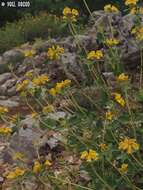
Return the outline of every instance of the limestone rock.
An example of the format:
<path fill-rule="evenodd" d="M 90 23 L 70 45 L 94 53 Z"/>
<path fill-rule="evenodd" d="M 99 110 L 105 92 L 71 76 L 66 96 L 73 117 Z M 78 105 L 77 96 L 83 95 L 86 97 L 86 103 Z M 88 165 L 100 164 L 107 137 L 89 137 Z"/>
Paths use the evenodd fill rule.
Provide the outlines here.
<path fill-rule="evenodd" d="M 24 58 L 24 56 L 22 52 L 18 50 L 14 49 L 15 50 L 10 50 L 5 52 L 3 55 L 3 61 L 5 64 L 10 63 L 14 63 L 21 62 Z"/>
<path fill-rule="evenodd" d="M 2 106 L 10 108 L 14 108 L 19 106 L 19 103 L 16 101 L 8 99 L 9 100 L 0 100 L 0 106 Z"/>
<path fill-rule="evenodd" d="M 121 15 L 121 13 L 106 14 L 104 11 L 96 11 L 92 13 L 92 16 L 89 22 L 89 23 L 86 34 L 90 36 L 95 40 L 101 34 L 99 33 L 104 33 L 104 37 L 110 38 L 113 36 L 118 39 L 120 40 L 120 44 L 118 48 L 120 49 L 121 53 L 121 63 L 128 69 L 135 69 L 140 63 L 140 48 L 143 44 L 143 42 L 140 43 L 136 41 L 134 36 L 131 35 L 131 30 L 134 26 L 135 19 L 135 15 L 131 15 L 131 14 L 124 16 Z M 99 42 L 99 46 L 103 48 L 103 44 Z M 141 22 L 143 23 L 143 15 L 141 18 Z M 105 51 L 106 53 L 106 49 L 104 49 Z M 106 66 L 105 64 L 105 68 L 107 68 Z"/>
<path fill-rule="evenodd" d="M 10 73 L 3 73 L 5 74 L 1 74 L 0 77 L 0 85 L 4 83 L 4 82 L 12 77 L 12 74 Z"/>

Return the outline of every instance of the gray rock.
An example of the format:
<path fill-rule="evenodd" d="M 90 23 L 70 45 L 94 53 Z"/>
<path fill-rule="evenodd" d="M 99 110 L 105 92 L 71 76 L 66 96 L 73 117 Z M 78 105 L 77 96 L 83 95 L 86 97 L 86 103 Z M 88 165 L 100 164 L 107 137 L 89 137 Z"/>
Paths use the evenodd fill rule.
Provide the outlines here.
<path fill-rule="evenodd" d="M 6 81 L 3 85 L 4 86 L 8 89 L 12 87 L 16 84 L 16 79 L 10 79 Z"/>
<path fill-rule="evenodd" d="M 8 99 L 9 100 L 0 100 L 0 106 L 2 106 L 10 108 L 14 108 L 19 106 L 19 102 Z"/>
<path fill-rule="evenodd" d="M 14 49 L 15 50 L 10 50 L 5 52 L 3 55 L 3 60 L 5 64 L 11 63 L 15 63 L 20 62 L 24 59 L 24 55 L 21 51 Z"/>
<path fill-rule="evenodd" d="M 23 153 L 28 160 L 29 161 L 31 160 L 32 161 L 35 156 L 36 158 L 36 151 L 32 143 L 27 137 L 28 136 L 20 136 L 17 134 L 16 134 L 12 136 L 10 143 L 10 149 L 11 149 L 15 152 L 19 152 Z"/>
<path fill-rule="evenodd" d="M 0 96 L 0 100 L 6 100 L 8 98 L 5 96 Z"/>
<path fill-rule="evenodd" d="M 34 127 L 38 127 L 38 124 L 40 124 L 29 116 L 27 116 L 26 119 L 22 120 L 20 124 L 21 127 L 19 131 L 19 136 L 27 137 L 30 141 L 34 141 L 39 138 L 40 138 L 41 135 L 38 130 L 35 129 L 34 131 Z M 26 126 L 26 128 L 23 128 L 23 126 Z"/>
<path fill-rule="evenodd" d="M 52 150 L 54 148 L 58 145 L 59 141 L 55 138 L 51 137 L 51 138 L 47 140 L 47 144 L 49 145 Z"/>
<path fill-rule="evenodd" d="M 7 93 L 7 89 L 5 85 L 1 85 L 3 86 L 0 86 L 0 94 L 1 96 L 5 96 Z"/>
<path fill-rule="evenodd" d="M 97 49 L 98 47 L 96 40 L 96 38 L 91 37 L 93 36 L 87 35 L 77 35 L 76 34 L 75 39 L 74 41 L 78 41 L 75 43 L 78 43 L 81 47 L 82 49 L 83 47 L 86 52 L 89 50 L 93 49 Z"/>
<path fill-rule="evenodd" d="M 4 82 L 12 77 L 12 74 L 10 73 L 3 73 L 5 74 L 1 74 L 0 77 L 0 85 L 4 83 Z"/>
<path fill-rule="evenodd" d="M 76 80 L 81 81 L 85 79 L 86 77 L 84 73 L 83 66 L 82 68 L 82 63 L 79 57 L 74 53 L 72 53 L 66 52 L 65 54 L 61 56 L 61 64 L 62 62 L 61 66 L 65 73 L 67 77 L 68 78 L 73 80 L 76 81 Z"/>
<path fill-rule="evenodd" d="M 8 95 L 9 97 L 10 94 L 13 95 L 11 94 L 15 95 L 16 91 L 16 86 L 15 88 L 16 80 L 17 79 L 11 79 L 7 80 L 4 84 L 0 86 L 0 95 L 4 96 L 2 95 L 7 96 Z"/>
<path fill-rule="evenodd" d="M 54 113 L 50 113 L 49 112 L 48 117 L 54 120 L 64 119 L 66 117 L 66 113 L 61 111 L 59 111 Z"/>
<path fill-rule="evenodd" d="M 11 97 L 12 96 L 16 95 L 17 94 L 16 87 L 17 86 L 15 86 L 11 87 L 11 88 L 7 90 L 7 96 Z"/>
<path fill-rule="evenodd" d="M 14 64 L 14 65 L 19 62 L 23 62 L 22 61 L 24 58 L 24 56 L 22 52 L 18 50 L 13 49 L 15 50 L 10 50 L 5 52 L 2 56 L 1 58 L 0 56 L 0 73 L 8 72 L 9 70 L 9 66 L 10 64 Z"/>

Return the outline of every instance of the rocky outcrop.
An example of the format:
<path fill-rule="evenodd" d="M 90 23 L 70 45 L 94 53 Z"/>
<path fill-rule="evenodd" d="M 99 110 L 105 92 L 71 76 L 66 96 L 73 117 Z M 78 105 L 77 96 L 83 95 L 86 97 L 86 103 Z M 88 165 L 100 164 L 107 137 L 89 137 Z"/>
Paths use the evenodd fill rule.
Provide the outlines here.
<path fill-rule="evenodd" d="M 131 31 L 135 24 L 136 18 L 136 16 L 131 14 L 124 16 L 121 15 L 121 13 L 110 14 L 106 14 L 102 11 L 97 11 L 93 13 L 89 23 L 89 28 L 86 33 L 87 35 L 92 36 L 92 37 L 95 41 L 100 34 L 100 33 L 104 33 L 105 37 L 113 37 L 113 36 L 119 39 L 121 44 L 117 47 L 120 49 L 121 53 L 121 63 L 128 69 L 136 69 L 139 64 L 140 66 L 140 59 L 141 55 L 140 53 L 141 51 L 139 47 L 143 46 L 143 42 L 138 42 L 131 33 Z M 143 14 L 141 17 L 141 21 L 143 24 Z"/>
<path fill-rule="evenodd" d="M 28 71 L 36 68 L 36 72 L 40 73 L 47 73 L 52 81 L 58 81 L 63 79 L 68 78 L 74 81 L 84 81 L 87 77 L 83 68 L 86 61 L 86 59 L 81 58 L 80 53 L 80 47 L 85 54 L 91 50 L 101 49 L 105 52 L 107 51 L 107 47 L 103 46 L 103 45 L 99 39 L 102 32 L 107 37 L 115 37 L 119 39 L 120 43 L 118 48 L 121 50 L 121 64 L 124 64 L 127 69 L 136 69 L 140 62 L 140 52 L 139 45 L 141 46 L 143 44 L 139 44 L 131 34 L 130 32 L 134 25 L 135 15 L 130 15 L 122 16 L 121 13 L 105 14 L 104 11 L 97 11 L 92 13 L 92 16 L 89 20 L 89 22 L 84 34 L 76 35 L 74 38 L 70 36 L 66 38 L 62 39 L 52 39 L 35 44 L 34 45 L 26 44 L 22 46 L 6 52 L 0 56 L 0 97 L 6 96 L 9 97 L 15 96 L 17 95 L 15 86 L 17 82 L 24 79 L 24 74 Z M 48 48 L 55 44 L 64 47 L 65 51 L 60 60 L 56 61 L 48 61 L 46 52 Z M 33 58 L 24 58 L 24 53 L 22 52 L 26 49 L 32 49 L 36 49 L 36 56 Z M 110 72 L 110 69 L 108 67 L 108 62 L 105 57 L 103 65 L 103 72 Z M 13 69 L 13 73 L 9 72 Z M 143 15 L 142 17 L 142 23 L 143 21 Z"/>
<path fill-rule="evenodd" d="M 54 156 L 64 149 L 59 144 L 60 140 L 62 143 L 62 139 L 63 137 L 57 131 L 57 133 L 50 130 L 49 130 L 47 134 L 47 130 L 41 130 L 39 127 L 39 122 L 31 117 L 31 115 L 27 115 L 25 119 L 21 120 L 19 124 L 19 130 L 15 130 L 14 134 L 11 137 L 8 144 L 0 148 L 0 164 L 6 163 L 11 164 L 12 164 L 17 161 L 13 160 L 14 153 L 19 152 L 23 153 L 26 156 L 24 156 L 29 164 L 33 163 L 34 157 L 36 160 L 37 155 L 37 151 L 41 156 L 47 155 L 50 154 L 48 155 Z M 48 117 L 53 120 L 57 120 L 65 118 L 66 114 L 63 112 L 58 112 L 54 113 L 50 113 Z M 16 126 L 13 124 L 11 124 L 10 128 L 14 128 Z"/>

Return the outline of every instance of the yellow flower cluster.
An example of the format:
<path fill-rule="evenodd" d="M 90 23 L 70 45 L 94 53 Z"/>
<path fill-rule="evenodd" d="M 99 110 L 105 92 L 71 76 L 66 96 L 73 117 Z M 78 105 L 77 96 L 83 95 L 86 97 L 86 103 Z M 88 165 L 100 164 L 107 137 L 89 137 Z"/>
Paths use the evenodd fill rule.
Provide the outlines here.
<path fill-rule="evenodd" d="M 108 145 L 104 143 L 101 143 L 99 146 L 102 152 L 103 150 L 103 152 L 107 151 L 108 147 Z"/>
<path fill-rule="evenodd" d="M 99 159 L 99 156 L 97 152 L 91 149 L 88 150 L 90 151 L 84 151 L 81 153 L 81 157 L 80 158 L 89 162 L 93 161 L 91 160 L 95 160 L 95 161 Z"/>
<path fill-rule="evenodd" d="M 117 103 L 119 103 L 123 108 L 125 105 L 125 101 L 122 97 L 121 94 L 117 93 L 112 93 L 112 94 L 114 97 Z"/>
<path fill-rule="evenodd" d="M 95 59 L 100 60 L 102 57 L 103 59 L 103 52 L 100 50 L 96 50 L 98 51 L 90 51 L 87 56 L 87 59 L 90 60 L 97 60 Z"/>
<path fill-rule="evenodd" d="M 13 159 L 16 160 L 22 160 L 24 158 L 24 154 L 20 152 L 16 152 L 13 156 Z"/>
<path fill-rule="evenodd" d="M 128 75 L 126 75 L 123 73 L 121 74 L 117 77 L 117 81 L 127 81 L 129 79 Z"/>
<path fill-rule="evenodd" d="M 124 164 L 126 163 L 122 164 L 120 168 L 118 168 L 118 171 L 122 174 L 126 174 L 128 170 L 128 164 Z"/>
<path fill-rule="evenodd" d="M 134 34 L 137 40 L 142 41 L 143 39 L 143 26 L 138 26 L 140 27 L 136 27 L 130 32 L 133 34 Z"/>
<path fill-rule="evenodd" d="M 0 115 L 3 114 L 7 113 L 8 112 L 8 108 L 1 106 L 0 107 Z"/>
<path fill-rule="evenodd" d="M 112 121 L 111 120 L 113 119 L 114 115 L 111 111 L 107 111 L 106 114 L 106 120 Z"/>
<path fill-rule="evenodd" d="M 104 11 L 107 13 L 114 13 L 119 12 L 118 8 L 113 5 L 109 4 L 104 6 Z"/>
<path fill-rule="evenodd" d="M 76 22 L 77 20 L 77 16 L 78 18 L 79 14 L 78 10 L 69 8 L 70 7 L 65 7 L 63 11 L 63 19 L 68 20 L 66 21 L 71 21 Z"/>
<path fill-rule="evenodd" d="M 12 129 L 9 127 L 2 126 L 1 128 L 0 126 L 0 134 L 4 135 L 8 135 L 12 133 Z"/>
<path fill-rule="evenodd" d="M 44 164 L 47 168 L 48 167 L 52 165 L 52 163 L 48 160 L 46 160 Z"/>
<path fill-rule="evenodd" d="M 34 163 L 33 170 L 34 173 L 37 173 L 41 170 L 42 166 L 39 161 L 35 161 Z"/>
<path fill-rule="evenodd" d="M 32 81 L 33 85 L 36 86 L 40 86 L 46 84 L 49 80 L 48 76 L 43 74 L 44 75 L 41 75 L 37 77 L 35 77 Z"/>
<path fill-rule="evenodd" d="M 53 105 L 50 105 L 43 107 L 43 111 L 42 109 L 43 113 L 46 113 L 44 114 L 52 112 L 54 111 L 54 106 Z"/>
<path fill-rule="evenodd" d="M 16 90 L 19 91 L 25 90 L 29 84 L 30 81 L 28 80 L 23 80 L 23 81 L 17 84 L 16 86 Z"/>
<path fill-rule="evenodd" d="M 27 57 L 33 57 L 36 53 L 36 51 L 34 50 L 28 50 L 24 52 L 24 56 Z"/>
<path fill-rule="evenodd" d="M 127 6 L 132 5 L 136 5 L 139 0 L 125 0 L 125 5 Z"/>
<path fill-rule="evenodd" d="M 127 152 L 127 154 L 131 154 L 135 151 L 139 150 L 139 145 L 136 141 L 136 139 L 126 137 L 124 140 L 119 143 L 119 150 L 122 150 Z"/>
<path fill-rule="evenodd" d="M 62 53 L 63 55 L 64 51 L 64 48 L 61 47 L 57 45 L 58 46 L 52 46 L 52 47 L 48 49 L 47 56 L 50 60 L 59 60 L 59 59 Z"/>
<path fill-rule="evenodd" d="M 41 171 L 43 166 L 39 161 L 35 161 L 34 164 L 32 171 L 33 169 L 33 173 L 37 174 L 37 173 Z M 52 163 L 48 160 L 46 160 L 44 164 L 44 166 L 48 167 L 52 165 Z"/>
<path fill-rule="evenodd" d="M 24 169 L 20 168 L 16 167 L 18 168 L 15 168 L 15 170 L 8 173 L 9 174 L 5 177 L 8 179 L 15 179 L 16 178 L 24 175 L 25 171 Z"/>
<path fill-rule="evenodd" d="M 131 7 L 130 14 L 143 14 L 143 7 L 138 7 L 140 8 L 134 7 L 132 9 Z"/>
<path fill-rule="evenodd" d="M 71 80 L 67 79 L 66 80 L 56 83 L 56 84 L 55 88 L 51 88 L 49 91 L 50 94 L 54 96 L 57 94 L 59 94 L 63 88 L 64 89 L 67 85 L 68 87 L 71 83 Z"/>
<path fill-rule="evenodd" d="M 115 38 L 110 38 L 105 40 L 105 44 L 108 46 L 115 46 L 119 44 L 119 40 Z"/>

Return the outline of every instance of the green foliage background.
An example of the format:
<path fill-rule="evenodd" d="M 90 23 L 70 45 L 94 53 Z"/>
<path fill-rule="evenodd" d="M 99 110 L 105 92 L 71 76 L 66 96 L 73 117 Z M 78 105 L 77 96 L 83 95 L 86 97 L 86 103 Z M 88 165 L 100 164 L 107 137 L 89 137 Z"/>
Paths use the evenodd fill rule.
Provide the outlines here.
<path fill-rule="evenodd" d="M 83 11 L 82 12 L 83 14 L 88 15 L 87 11 L 84 5 L 83 0 L 31 0 L 31 7 L 29 8 L 23 8 L 19 9 L 11 8 L 4 8 L 0 7 L 0 24 L 1 26 L 5 24 L 8 20 L 10 22 L 16 20 L 17 20 L 22 17 L 27 13 L 32 13 L 30 14 L 35 15 L 37 14 L 41 11 L 43 11 L 43 10 L 57 15 L 61 14 L 61 12 L 65 6 L 68 6 L 78 8 Z M 91 10 L 91 11 L 96 10 L 102 9 L 105 4 L 109 3 L 113 3 L 120 6 L 123 1 L 124 0 L 86 0 L 88 5 Z"/>

